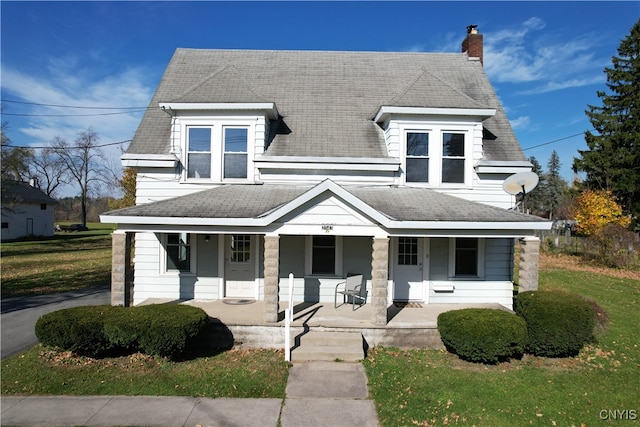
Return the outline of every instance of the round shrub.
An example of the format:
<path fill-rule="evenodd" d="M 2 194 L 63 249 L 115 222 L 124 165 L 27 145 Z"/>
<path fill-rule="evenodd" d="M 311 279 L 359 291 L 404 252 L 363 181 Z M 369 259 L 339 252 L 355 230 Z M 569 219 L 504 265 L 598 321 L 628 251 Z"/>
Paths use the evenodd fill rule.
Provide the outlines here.
<path fill-rule="evenodd" d="M 46 314 L 39 318 L 35 327 L 35 334 L 39 341 L 46 345 L 72 351 L 80 355 L 94 357 L 102 355 L 112 349 L 113 345 L 104 333 L 103 325 L 105 320 L 117 307 L 103 305 L 101 306 L 83 306 L 64 309 Z"/>
<path fill-rule="evenodd" d="M 172 358 L 182 353 L 188 346 L 207 326 L 208 317 L 204 310 L 193 306 L 165 304 L 166 305 L 151 305 L 138 307 L 137 317 L 141 326 L 145 326 L 140 335 L 139 342 L 140 349 L 146 354 Z"/>
<path fill-rule="evenodd" d="M 446 312 L 439 315 L 437 321 L 437 326 L 442 340 L 448 350 L 466 361 L 493 364 L 515 357 L 521 357 L 524 351 L 527 340 L 527 328 L 525 322 L 517 316 L 504 310 L 494 309 L 471 308 Z"/>
<path fill-rule="evenodd" d="M 91 357 L 103 356 L 110 351 L 141 351 L 150 355 L 165 357 L 174 357 L 182 353 L 207 326 L 208 315 L 200 308 L 182 305 L 150 305 L 141 307 L 95 306 L 76 307 L 56 311 L 43 316 L 36 322 L 36 335 L 41 343 Z"/>
<path fill-rule="evenodd" d="M 593 307 L 590 303 L 578 295 L 557 291 L 528 291 L 517 295 L 515 302 L 515 312 L 526 321 L 529 338 L 526 351 L 534 355 L 550 357 L 563 357 L 576 355 L 586 343 L 592 339 L 594 330 L 595 314 Z"/>

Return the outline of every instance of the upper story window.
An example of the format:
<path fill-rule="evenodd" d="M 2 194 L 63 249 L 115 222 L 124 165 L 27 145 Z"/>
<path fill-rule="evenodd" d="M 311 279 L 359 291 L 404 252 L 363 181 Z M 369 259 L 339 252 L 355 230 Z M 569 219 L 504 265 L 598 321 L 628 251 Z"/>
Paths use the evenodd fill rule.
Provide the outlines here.
<path fill-rule="evenodd" d="M 211 165 L 212 161 L 211 152 L 211 128 L 207 127 L 188 127 L 188 137 L 187 148 L 188 152 L 187 159 L 187 178 L 211 178 Z"/>
<path fill-rule="evenodd" d="M 245 180 L 250 176 L 252 145 L 250 138 L 251 125 L 230 125 L 220 124 L 204 125 L 196 124 L 192 125 L 188 124 L 184 127 L 185 167 L 187 180 L 206 180 L 217 181 L 232 180 Z"/>
<path fill-rule="evenodd" d="M 248 133 L 247 128 L 224 127 L 224 157 L 223 178 L 247 178 L 248 137 Z"/>
<path fill-rule="evenodd" d="M 444 132 L 442 135 L 442 183 L 465 183 L 465 133 L 458 133 Z"/>
<path fill-rule="evenodd" d="M 473 172 L 471 158 L 473 142 L 470 129 L 466 129 L 461 125 L 459 130 L 452 126 L 436 125 L 431 126 L 417 123 L 415 124 L 402 126 L 400 156 L 403 162 L 404 180 L 407 184 L 449 187 L 470 186 Z"/>
<path fill-rule="evenodd" d="M 406 182 L 429 182 L 429 133 L 425 132 L 407 132 L 406 137 Z"/>

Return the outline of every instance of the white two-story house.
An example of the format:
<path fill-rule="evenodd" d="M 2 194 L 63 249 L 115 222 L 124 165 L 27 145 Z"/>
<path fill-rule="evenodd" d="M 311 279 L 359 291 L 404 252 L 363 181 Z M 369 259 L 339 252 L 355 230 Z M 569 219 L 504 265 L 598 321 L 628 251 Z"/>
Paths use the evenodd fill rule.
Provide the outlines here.
<path fill-rule="evenodd" d="M 512 307 L 514 240 L 531 238 L 522 255 L 537 269 L 535 231 L 551 227 L 547 221 L 512 210 L 515 197 L 503 191 L 503 180 L 516 173 L 531 170 L 482 66 L 482 36 L 470 28 L 461 53 L 424 53 L 220 50 L 177 49 L 121 163 L 137 170 L 136 206 L 105 213 L 101 221 L 117 223 L 114 244 L 113 304 L 138 304 L 150 298 L 209 300 L 236 298 L 264 301 L 264 321 L 277 322 L 278 304 L 287 292 L 281 284 L 293 272 L 295 301 L 334 301 L 336 285 L 350 272 L 364 275 L 375 324 L 386 324 L 386 306 L 395 301 L 415 301 L 424 304 L 457 303 L 496 303 Z M 128 240 L 135 238 L 134 276 L 127 278 Z M 521 279 L 537 285 L 537 271 L 525 271 Z"/>

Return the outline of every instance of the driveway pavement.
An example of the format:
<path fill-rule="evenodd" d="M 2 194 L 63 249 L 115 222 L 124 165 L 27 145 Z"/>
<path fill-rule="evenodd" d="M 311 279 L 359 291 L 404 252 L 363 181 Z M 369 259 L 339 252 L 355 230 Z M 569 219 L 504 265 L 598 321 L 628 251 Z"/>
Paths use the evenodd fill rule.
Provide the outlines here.
<path fill-rule="evenodd" d="M 39 317 L 47 313 L 61 309 L 76 306 L 110 304 L 110 285 L 106 283 L 81 290 L 54 294 L 23 297 L 2 298 L 1 305 L 0 325 L 1 333 L 0 347 L 1 353 L 0 358 L 8 357 L 30 348 L 38 342 L 35 335 L 35 324 Z"/>

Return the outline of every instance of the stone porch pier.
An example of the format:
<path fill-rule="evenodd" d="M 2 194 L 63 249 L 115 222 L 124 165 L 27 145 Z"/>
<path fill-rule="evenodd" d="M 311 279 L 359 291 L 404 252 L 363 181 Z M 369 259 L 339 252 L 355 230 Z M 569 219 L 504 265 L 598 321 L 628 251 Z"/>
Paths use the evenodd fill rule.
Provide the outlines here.
<path fill-rule="evenodd" d="M 518 282 L 519 292 L 538 290 L 539 250 L 540 252 L 540 239 L 537 237 L 531 236 L 520 239 L 520 248 L 519 271 Z"/>
<path fill-rule="evenodd" d="M 129 233 L 117 230 L 112 233 L 112 260 L 111 283 L 111 305 L 122 306 L 131 306 L 133 301 L 133 289 L 132 285 L 133 273 L 131 258 L 133 233 Z"/>

